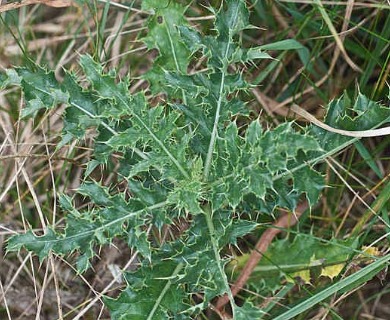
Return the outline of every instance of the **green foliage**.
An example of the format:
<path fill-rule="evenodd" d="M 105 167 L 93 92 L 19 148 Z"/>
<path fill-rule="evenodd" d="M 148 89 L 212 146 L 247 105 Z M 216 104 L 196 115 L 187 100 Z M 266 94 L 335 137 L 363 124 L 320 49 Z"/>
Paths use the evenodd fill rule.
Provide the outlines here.
<path fill-rule="evenodd" d="M 148 35 L 142 39 L 149 49 L 158 49 L 159 55 L 155 60 L 152 67 L 145 76 L 151 86 L 152 91 L 156 93 L 164 90 L 164 72 L 167 71 L 187 72 L 189 52 L 181 40 L 177 26 L 181 26 L 186 24 L 184 16 L 186 8 L 176 3 L 164 4 L 162 0 L 155 3 L 152 1 L 143 1 L 143 8 L 152 10 L 154 14 L 149 17 L 148 24 Z"/>
<path fill-rule="evenodd" d="M 269 292 L 278 290 L 285 281 L 292 282 L 296 281 L 306 283 L 310 283 L 317 280 L 320 275 L 334 278 L 340 273 L 348 259 L 353 256 L 357 248 L 358 241 L 332 239 L 326 242 L 311 235 L 299 234 L 292 241 L 285 239 L 276 240 L 272 243 L 264 254 L 263 258 L 255 268 L 248 283 L 261 294 L 269 294 Z M 248 254 L 238 257 L 231 262 L 227 271 L 234 277 L 241 271 L 248 258 Z"/>
<path fill-rule="evenodd" d="M 243 0 L 228 0 L 219 9 L 209 8 L 215 16 L 214 31 L 204 36 L 183 19 L 186 8 L 172 1 L 164 5 L 157 1 L 143 1 L 143 8 L 152 12 L 147 23 L 149 33 L 142 39 L 149 49 L 156 49 L 159 55 L 145 77 L 149 81 L 153 95 L 165 94 L 168 102 L 151 107 L 144 92 L 129 94 L 130 79 L 118 79 L 114 71 L 105 72 L 102 66 L 86 55 L 80 58 L 81 71 L 77 76 L 67 71 L 62 82 L 57 81 L 53 72 L 39 67 L 10 70 L 0 78 L 2 87 L 19 86 L 24 94 L 26 103 L 21 117 L 35 117 L 40 111 L 52 109 L 61 104 L 66 105 L 61 146 L 74 139 L 81 140 L 91 128 L 96 131 L 94 155 L 87 167 L 86 180 L 76 191 L 91 204 L 83 212 L 76 209 L 72 199 L 64 194 L 59 201 L 63 210 L 68 212 L 64 230 L 49 228 L 40 237 L 29 231 L 9 239 L 7 249 L 12 252 L 24 248 L 37 254 L 42 261 L 51 252 L 63 255 L 78 251 L 77 270 L 82 272 L 88 269 L 100 246 L 111 243 L 114 238 L 121 238 L 140 254 L 141 266 L 134 272 L 125 274 L 127 286 L 117 299 L 104 299 L 113 319 L 187 319 L 206 309 L 211 300 L 230 291 L 224 267 L 228 260 L 221 257 L 221 251 L 255 229 L 258 224 L 237 212 L 254 210 L 271 215 L 277 206 L 294 210 L 299 200 L 305 196 L 311 205 L 315 204 L 325 184 L 322 175 L 313 168 L 316 163 L 355 141 L 314 127 L 298 131 L 291 122 L 264 131 L 258 119 L 249 122 L 248 127 L 240 127 L 234 115 L 249 116 L 243 96 L 251 87 L 243 75 L 243 67 L 254 60 L 271 58 L 264 50 L 285 50 L 302 48 L 297 42 L 289 41 L 263 47 L 243 48 L 240 36 L 243 30 L 250 28 L 248 10 Z M 347 129 L 370 128 L 389 120 L 390 110 L 360 95 L 353 105 L 346 97 L 332 102 L 328 108 L 327 123 Z M 122 155 L 118 172 L 119 178 L 130 192 L 118 192 L 115 186 L 104 186 L 88 177 L 97 166 L 111 163 L 113 154 Z M 189 221 L 189 228 L 162 243 L 152 237 L 147 230 L 153 229 L 157 231 L 183 217 Z M 261 315 L 261 311 L 248 302 L 239 307 L 231 300 L 233 314 L 238 319 L 252 319 Z M 186 71 L 198 59 L 203 59 L 204 69 L 193 74 Z M 314 249 L 305 247 L 301 262 L 307 264 Z M 284 259 L 295 259 L 297 251 L 283 252 Z M 194 300 L 194 294 L 202 297 L 202 301 Z"/>
<path fill-rule="evenodd" d="M 298 315 L 309 309 L 316 304 L 321 302 L 332 295 L 339 293 L 347 292 L 352 289 L 356 288 L 365 282 L 373 278 L 377 273 L 388 265 L 390 259 L 390 255 L 385 255 L 373 263 L 369 265 L 355 273 L 330 286 L 314 295 L 297 305 L 280 315 L 279 315 L 273 319 L 278 320 L 287 320 L 292 319 Z"/>
<path fill-rule="evenodd" d="M 390 120 L 390 112 L 389 108 L 378 103 L 370 100 L 362 94 L 360 92 L 354 102 L 351 100 L 346 93 L 340 97 L 340 98 L 330 102 L 327 108 L 327 113 L 324 121 L 331 126 L 338 128 L 342 128 L 353 131 L 356 130 L 368 130 L 389 122 Z M 322 137 L 321 142 L 322 147 L 327 150 L 331 150 L 349 142 L 350 138 L 332 133 L 313 126 L 312 131 L 314 134 Z"/>

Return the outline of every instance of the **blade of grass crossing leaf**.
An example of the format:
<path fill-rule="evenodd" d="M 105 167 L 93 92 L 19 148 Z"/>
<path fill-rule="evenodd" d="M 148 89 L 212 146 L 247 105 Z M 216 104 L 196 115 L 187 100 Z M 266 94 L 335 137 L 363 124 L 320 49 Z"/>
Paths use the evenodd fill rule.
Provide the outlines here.
<path fill-rule="evenodd" d="M 274 60 L 269 63 L 259 74 L 253 82 L 255 84 L 260 84 L 281 62 L 280 60 L 282 60 L 286 54 L 286 52 L 283 52 Z"/>
<path fill-rule="evenodd" d="M 380 179 L 383 179 L 383 175 L 380 170 L 376 163 L 373 159 L 370 152 L 367 149 L 362 143 L 361 141 L 356 141 L 354 144 L 357 150 L 362 157 L 365 161 Z"/>
<path fill-rule="evenodd" d="M 373 137 L 386 135 L 390 135 L 390 127 L 386 127 L 377 129 L 364 130 L 360 131 L 355 131 L 343 130 L 332 127 L 320 121 L 312 115 L 297 105 L 293 104 L 290 109 L 307 120 L 308 120 L 317 126 L 328 131 L 351 137 L 356 137 L 360 138 L 367 137 Z"/>
<path fill-rule="evenodd" d="M 261 46 L 259 48 L 263 50 L 281 50 L 285 51 L 292 50 L 302 51 L 306 52 L 301 56 L 307 55 L 309 50 L 297 41 L 293 39 L 287 39 L 289 40 L 284 40 Z M 286 54 L 286 52 L 282 52 L 277 58 L 267 65 L 264 69 L 257 77 L 254 81 L 254 84 L 258 84 L 264 80 L 276 67 L 279 64 Z M 306 61 L 304 63 L 306 64 L 310 61 Z"/>
<path fill-rule="evenodd" d="M 203 177 L 206 182 L 209 175 L 215 145 L 218 133 L 218 129 L 219 119 L 221 111 L 223 99 L 223 92 L 225 83 L 225 79 L 227 71 L 226 58 L 230 49 L 231 43 L 231 39 L 228 40 L 224 54 L 224 58 L 225 64 L 221 73 L 221 77 L 220 86 L 218 94 L 217 106 L 214 121 L 213 128 L 211 136 L 207 154 L 203 173 Z M 234 17 L 233 20 L 236 20 L 238 15 L 239 6 L 235 6 L 236 10 L 234 13 Z M 230 35 L 231 30 L 229 30 Z"/>
<path fill-rule="evenodd" d="M 383 209 L 381 212 L 382 219 L 386 222 L 385 228 L 387 236 L 387 238 L 390 242 L 390 228 L 387 226 L 390 225 L 389 212 L 387 209 Z"/>
<path fill-rule="evenodd" d="M 266 313 L 266 314 L 270 312 L 274 307 L 279 305 L 279 300 L 283 299 L 295 286 L 295 283 L 288 282 L 280 291 L 278 291 L 265 308 L 262 309 L 262 311 Z M 262 319 L 264 318 L 260 318 L 260 320 Z"/>
<path fill-rule="evenodd" d="M 187 97 L 184 90 L 182 89 L 181 88 L 182 93 L 182 97 L 184 105 L 187 105 Z M 174 55 L 175 59 L 175 63 L 177 67 L 177 69 L 179 73 L 180 71 L 178 67 L 175 54 Z M 168 31 L 170 41 L 172 42 L 172 41 L 168 28 L 167 29 L 167 33 Z M 173 47 L 173 43 L 170 45 Z M 175 52 L 174 49 L 173 50 L 173 52 Z"/>
<path fill-rule="evenodd" d="M 215 228 L 212 219 L 212 212 L 210 206 L 206 205 L 204 207 L 204 213 L 206 220 L 211 242 L 215 257 L 222 278 L 223 278 L 225 286 L 225 290 L 228 296 L 231 305 L 232 311 L 233 319 L 235 319 L 236 310 L 236 306 L 235 304 L 233 295 L 229 285 L 228 280 L 226 274 L 221 265 L 220 261 L 219 248 L 217 239 L 215 237 Z"/>
<path fill-rule="evenodd" d="M 305 47 L 297 41 L 293 39 L 288 39 L 286 40 L 278 41 L 276 42 L 260 46 L 259 47 L 260 49 L 265 50 L 284 50 L 282 51 L 289 50 L 295 50 L 302 49 Z"/>
<path fill-rule="evenodd" d="M 160 305 L 160 304 L 168 290 L 170 289 L 172 283 L 171 279 L 168 279 L 166 284 L 160 294 L 147 318 L 147 320 L 153 320 L 154 315 Z M 184 267 L 184 263 L 180 263 L 175 269 L 172 275 L 172 279 L 174 279 L 183 268 Z"/>
<path fill-rule="evenodd" d="M 355 273 L 332 285 L 322 291 L 307 299 L 303 302 L 297 305 L 286 312 L 272 319 L 275 320 L 288 320 L 293 318 L 308 310 L 317 304 L 330 297 L 330 296 L 339 292 L 344 292 L 348 289 L 349 290 L 357 287 L 363 283 L 369 280 L 377 274 L 381 270 L 387 265 L 390 259 L 390 254 L 379 259 L 366 267 Z"/>
<path fill-rule="evenodd" d="M 279 55 L 272 61 L 268 64 L 264 68 L 259 74 L 253 82 L 253 84 L 258 84 L 262 82 L 281 62 L 287 53 L 286 51 L 293 49 L 297 50 L 297 52 L 302 62 L 308 69 L 312 70 L 310 63 L 310 51 L 304 46 L 297 41 L 292 39 L 288 39 L 289 43 L 286 43 L 282 41 L 276 42 L 272 44 L 261 46 L 264 51 L 264 46 L 268 50 L 287 50 Z M 300 32 L 298 31 L 297 37 Z"/>
<path fill-rule="evenodd" d="M 166 30 L 168 37 L 170 45 L 172 52 L 172 57 L 173 57 L 176 69 L 178 72 L 182 72 L 184 70 L 181 70 L 178 59 L 177 58 L 176 50 L 174 45 L 174 41 L 170 32 L 168 25 L 166 23 Z M 187 103 L 187 98 L 184 90 L 182 90 L 182 94 L 183 102 L 186 106 Z"/>
<path fill-rule="evenodd" d="M 214 148 L 218 133 L 218 129 L 219 117 L 222 105 L 223 93 L 222 93 L 224 85 L 225 77 L 225 72 L 223 72 L 221 78 L 220 90 L 219 91 L 219 96 L 217 104 L 217 108 L 215 116 L 213 128 L 211 136 L 205 164 L 203 176 L 204 180 L 207 181 L 209 174 L 211 166 L 213 151 L 214 153 Z M 229 48 L 229 46 L 226 47 Z"/>

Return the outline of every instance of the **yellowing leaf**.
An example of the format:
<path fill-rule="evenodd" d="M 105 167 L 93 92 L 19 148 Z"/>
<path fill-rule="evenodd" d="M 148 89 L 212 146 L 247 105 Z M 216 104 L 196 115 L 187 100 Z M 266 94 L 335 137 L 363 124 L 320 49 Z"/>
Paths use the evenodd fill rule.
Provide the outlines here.
<path fill-rule="evenodd" d="M 346 265 L 343 263 L 339 264 L 338 264 L 326 267 L 322 269 L 321 276 L 325 276 L 330 278 L 333 280 L 334 277 L 338 276 L 344 267 Z"/>
<path fill-rule="evenodd" d="M 364 257 L 367 253 L 367 255 L 376 256 L 380 256 L 380 252 L 377 247 L 370 247 L 364 246 L 363 245 L 362 250 L 364 254 L 360 255 L 358 256 L 360 257 Z"/>
<path fill-rule="evenodd" d="M 305 284 L 310 284 L 311 277 L 310 276 L 310 269 L 306 269 L 294 273 L 290 275 L 292 277 L 287 277 L 287 281 L 290 282 L 295 282 L 292 280 L 298 278 L 298 281 Z"/>

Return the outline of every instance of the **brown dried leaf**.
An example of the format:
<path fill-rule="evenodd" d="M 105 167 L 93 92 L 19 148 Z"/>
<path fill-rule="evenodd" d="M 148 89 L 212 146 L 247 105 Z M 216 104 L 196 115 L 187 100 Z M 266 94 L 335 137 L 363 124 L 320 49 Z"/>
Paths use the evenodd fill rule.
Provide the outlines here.
<path fill-rule="evenodd" d="M 72 0 L 42 0 L 41 2 L 46 5 L 48 6 L 55 7 L 67 7 L 72 5 Z"/>
<path fill-rule="evenodd" d="M 56 8 L 63 7 L 68 7 L 74 4 L 72 0 L 25 0 L 20 2 L 4 4 L 0 6 L 0 13 L 15 9 L 16 9 L 29 5 L 38 4 L 42 4 L 53 7 L 58 7 Z"/>

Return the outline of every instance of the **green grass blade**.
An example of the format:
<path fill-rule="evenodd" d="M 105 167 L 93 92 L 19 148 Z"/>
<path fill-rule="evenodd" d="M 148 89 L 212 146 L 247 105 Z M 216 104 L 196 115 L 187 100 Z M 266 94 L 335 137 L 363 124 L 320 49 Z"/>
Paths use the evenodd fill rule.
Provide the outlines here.
<path fill-rule="evenodd" d="M 380 179 L 383 179 L 383 175 L 376 163 L 373 159 L 371 154 L 363 144 L 361 141 L 356 141 L 354 144 L 357 150 L 362 157 L 365 161 Z"/>
<path fill-rule="evenodd" d="M 334 284 L 297 305 L 286 312 L 273 319 L 276 320 L 286 320 L 291 319 L 296 316 L 308 310 L 312 307 L 326 299 L 332 295 L 338 292 L 343 291 L 348 288 L 349 289 L 355 288 L 370 279 L 387 265 L 390 259 L 390 255 L 386 255 L 375 262 L 362 269 L 361 270 Z"/>

